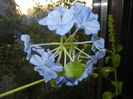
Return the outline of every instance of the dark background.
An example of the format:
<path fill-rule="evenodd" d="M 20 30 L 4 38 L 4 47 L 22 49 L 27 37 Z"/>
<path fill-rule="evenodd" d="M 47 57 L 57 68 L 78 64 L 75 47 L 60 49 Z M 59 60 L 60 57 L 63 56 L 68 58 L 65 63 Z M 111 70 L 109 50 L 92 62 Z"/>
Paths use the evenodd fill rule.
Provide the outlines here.
<path fill-rule="evenodd" d="M 133 0 L 109 0 L 109 12 L 107 13 L 112 13 L 114 17 L 115 21 L 115 26 L 117 33 L 117 38 L 121 44 L 122 43 L 124 45 L 124 49 L 121 54 L 122 58 L 121 65 L 118 69 L 118 79 L 125 82 L 124 86 L 123 93 L 127 95 L 129 99 L 133 99 L 133 95 L 132 91 L 133 87 L 132 86 L 133 82 L 132 81 L 132 77 L 133 73 L 132 68 L 133 67 L 132 64 L 133 60 L 132 55 L 133 48 L 132 50 L 133 42 L 133 8 L 132 3 L 133 5 Z"/>

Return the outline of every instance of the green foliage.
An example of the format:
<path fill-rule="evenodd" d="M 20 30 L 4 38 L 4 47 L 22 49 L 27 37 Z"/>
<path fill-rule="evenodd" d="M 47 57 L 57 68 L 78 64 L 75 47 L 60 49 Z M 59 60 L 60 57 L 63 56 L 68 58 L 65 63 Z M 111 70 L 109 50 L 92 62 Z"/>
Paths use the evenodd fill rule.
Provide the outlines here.
<path fill-rule="evenodd" d="M 58 88 L 60 87 L 56 84 L 56 83 L 54 79 L 50 80 L 50 82 L 51 83 L 53 87 Z"/>
<path fill-rule="evenodd" d="M 98 77 L 98 73 L 94 73 L 91 75 L 89 75 L 93 78 L 97 78 Z"/>
<path fill-rule="evenodd" d="M 109 36 L 109 40 L 111 43 L 111 45 L 112 49 L 111 49 L 114 54 L 115 48 L 116 37 L 115 39 L 116 34 L 114 28 L 114 20 L 112 15 L 109 15 L 108 18 L 108 28 Z"/>
<path fill-rule="evenodd" d="M 65 74 L 67 77 L 74 78 L 78 78 L 82 76 L 83 72 L 83 64 L 82 64 L 78 61 L 72 61 L 68 63 L 67 64 L 64 68 L 65 70 L 64 76 Z"/>
<path fill-rule="evenodd" d="M 107 80 L 107 78 L 111 72 L 114 72 L 114 68 L 110 67 L 103 67 L 99 68 L 99 73 L 102 74 Z"/>
<path fill-rule="evenodd" d="M 120 64 L 121 56 L 118 54 L 113 54 L 112 57 L 112 63 L 113 67 L 117 68 Z"/>
<path fill-rule="evenodd" d="M 105 63 L 108 64 L 110 60 L 111 57 L 109 56 L 108 55 L 105 59 Z"/>
<path fill-rule="evenodd" d="M 118 95 L 122 93 L 122 90 L 124 83 L 120 81 L 111 81 L 111 84 L 115 87 L 117 88 L 117 93 Z"/>
<path fill-rule="evenodd" d="M 123 49 L 123 45 L 119 44 L 116 46 L 116 52 L 121 52 Z"/>
<path fill-rule="evenodd" d="M 103 94 L 103 99 L 113 99 L 111 98 L 116 97 L 122 93 L 122 88 L 124 83 L 117 80 L 117 69 L 120 65 L 121 59 L 121 57 L 119 53 L 123 50 L 123 46 L 121 44 L 117 44 L 116 35 L 115 29 L 113 28 L 115 28 L 113 16 L 111 15 L 109 15 L 108 18 L 108 25 L 109 39 L 109 43 L 111 46 L 108 50 L 107 48 L 107 52 L 108 56 L 105 58 L 105 62 L 108 66 L 109 64 L 110 69 L 111 67 L 113 71 L 114 73 L 114 77 L 112 82 L 112 78 L 110 82 L 114 87 L 115 88 L 115 92 L 105 91 Z M 112 72 L 112 71 L 100 70 L 102 75 L 108 80 L 110 79 L 108 79 L 110 72 Z"/>
<path fill-rule="evenodd" d="M 114 20 L 112 15 L 109 15 L 108 18 L 108 27 L 109 37 L 109 41 L 113 43 L 113 45 L 116 40 L 115 36 L 116 34 L 114 28 Z"/>
<path fill-rule="evenodd" d="M 38 42 L 38 39 L 41 40 L 44 42 L 45 40 L 50 38 L 53 39 L 54 37 L 49 33 L 48 32 L 49 36 L 42 36 L 46 31 L 45 29 L 35 24 L 27 25 L 24 23 L 21 22 L 27 17 L 23 15 L 22 16 L 18 14 L 21 14 L 17 12 L 15 8 L 16 6 L 13 2 L 9 8 L 4 11 L 6 12 L 2 14 L 4 15 L 0 15 L 0 81 L 4 81 L 5 77 L 7 77 L 12 80 L 9 82 L 7 82 L 6 88 L 16 88 L 16 87 L 24 85 L 28 83 L 30 83 L 39 79 L 41 79 L 37 72 L 33 72 L 33 66 L 30 66 L 25 57 L 26 57 L 26 55 L 23 50 L 23 45 L 21 41 L 19 40 L 20 39 L 20 33 L 24 34 L 25 33 L 31 33 L 33 37 L 34 36 L 40 33 L 40 34 L 37 39 L 37 40 L 32 40 L 32 41 L 37 43 Z M 47 88 L 47 90 L 43 82 L 43 84 L 42 85 L 35 87 L 35 86 L 26 90 L 24 90 L 21 92 L 19 92 L 11 96 L 8 97 L 11 99 L 23 99 L 26 97 L 30 99 L 38 99 L 36 98 L 38 95 L 42 96 L 40 95 L 48 94 L 51 89 L 52 92 L 52 88 Z M 1 93 L 4 91 L 3 88 L 5 88 L 5 87 L 2 87 Z M 12 0 L 7 0 L 5 1 L 9 2 Z M 37 11 L 36 13 L 40 10 L 38 9 L 35 10 Z M 43 38 L 41 39 L 38 38 Z M 31 94 L 33 95 L 28 95 Z M 4 1 L 6 0 L 2 0 Z M 18 36 L 19 38 L 18 40 Z M 2 86 L 0 86 L 1 88 Z M 45 94 L 44 92 L 45 90 Z M 40 97 L 39 99 L 41 99 Z"/>
<path fill-rule="evenodd" d="M 102 75 L 103 75 L 106 79 L 111 71 L 102 70 L 100 71 Z"/>
<path fill-rule="evenodd" d="M 107 91 L 103 93 L 103 98 L 101 99 L 111 99 L 116 95 L 114 93 L 110 91 Z"/>
<path fill-rule="evenodd" d="M 13 73 L 17 72 L 19 66 L 20 69 L 19 65 L 20 67 L 21 65 L 21 63 L 26 63 L 26 60 L 24 56 L 25 56 L 23 52 L 22 52 L 16 42 L 16 45 L 15 43 L 13 44 L 8 44 L 4 43 L 6 44 L 1 44 L 0 49 L 0 57 L 1 55 L 0 60 L 0 78 L 5 75 L 11 76 Z"/>

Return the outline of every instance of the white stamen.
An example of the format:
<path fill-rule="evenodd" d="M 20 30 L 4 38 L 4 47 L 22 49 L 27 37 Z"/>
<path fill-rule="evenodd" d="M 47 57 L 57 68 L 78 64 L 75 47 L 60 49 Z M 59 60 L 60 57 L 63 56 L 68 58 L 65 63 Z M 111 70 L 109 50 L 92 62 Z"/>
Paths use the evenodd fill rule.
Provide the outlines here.
<path fill-rule="evenodd" d="M 81 52 L 88 57 L 91 58 L 91 56 L 86 53 L 78 48 L 76 47 L 75 47 L 77 50 Z"/>

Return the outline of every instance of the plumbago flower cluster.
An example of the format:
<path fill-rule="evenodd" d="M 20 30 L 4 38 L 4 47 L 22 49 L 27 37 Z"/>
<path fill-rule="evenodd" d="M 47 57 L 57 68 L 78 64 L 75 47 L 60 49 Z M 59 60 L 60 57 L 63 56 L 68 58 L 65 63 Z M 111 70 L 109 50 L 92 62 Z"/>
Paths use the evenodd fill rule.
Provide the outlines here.
<path fill-rule="evenodd" d="M 102 38 L 98 38 L 97 35 L 100 29 L 100 25 L 98 21 L 98 15 L 93 13 L 92 13 L 91 9 L 88 8 L 84 6 L 79 2 L 75 2 L 74 5 L 69 8 L 70 9 L 59 6 L 61 7 L 56 7 L 54 10 L 49 12 L 47 16 L 38 21 L 41 26 L 42 25 L 47 26 L 49 30 L 54 31 L 55 31 L 56 34 L 61 36 L 61 41 L 59 42 L 48 43 L 38 44 L 31 44 L 30 41 L 30 36 L 26 34 L 25 34 L 21 36 L 21 40 L 24 41 L 24 46 L 25 46 L 24 50 L 27 54 L 26 58 L 30 63 L 34 65 L 34 70 L 38 72 L 44 78 L 46 83 L 52 80 L 59 86 L 65 85 L 70 86 L 78 85 L 79 82 L 85 79 L 91 74 L 93 73 L 93 65 L 97 63 L 97 61 L 105 56 L 106 49 L 105 51 L 104 46 L 104 39 Z M 90 35 L 91 36 L 91 40 L 81 42 L 77 42 L 75 39 L 76 34 L 80 29 L 83 30 L 86 35 Z M 90 55 L 85 52 L 79 48 L 78 49 L 78 45 L 92 45 L 91 49 L 90 49 L 93 55 Z M 55 46 L 55 49 L 50 49 L 44 48 L 41 46 L 46 46 L 48 45 Z M 72 28 L 76 28 L 74 33 L 70 33 L 70 32 Z M 85 63 L 84 64 L 82 60 L 84 60 L 87 59 L 87 62 Z M 63 59 L 63 65 L 62 63 L 61 65 L 62 61 Z M 69 37 L 67 34 L 69 33 Z"/>

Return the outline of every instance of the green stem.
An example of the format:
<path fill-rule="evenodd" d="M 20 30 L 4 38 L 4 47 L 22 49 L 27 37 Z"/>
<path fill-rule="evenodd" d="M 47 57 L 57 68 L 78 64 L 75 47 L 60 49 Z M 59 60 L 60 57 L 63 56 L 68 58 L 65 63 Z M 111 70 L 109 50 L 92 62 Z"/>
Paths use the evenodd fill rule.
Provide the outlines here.
<path fill-rule="evenodd" d="M 55 55 L 61 51 L 62 45 L 60 45 L 57 49 L 54 54 Z"/>
<path fill-rule="evenodd" d="M 63 35 L 60 40 L 61 44 L 63 44 Z"/>
<path fill-rule="evenodd" d="M 118 90 L 117 87 L 118 89 L 117 82 L 117 72 L 118 71 L 114 70 L 115 81 L 116 85 L 115 90 L 115 94 L 118 95 Z"/>
<path fill-rule="evenodd" d="M 61 56 L 62 54 L 62 50 L 59 54 L 59 56 L 57 60 L 58 63 L 60 63 Z"/>
<path fill-rule="evenodd" d="M 111 67 L 93 67 L 93 69 L 97 70 L 96 69 L 106 70 L 113 71 L 111 72 L 115 71 L 115 69 Z"/>
<path fill-rule="evenodd" d="M 66 66 L 66 52 L 64 50 L 64 66 Z"/>
<path fill-rule="evenodd" d="M 77 27 L 75 31 L 72 35 L 71 34 L 65 42 L 72 41 L 72 39 L 73 39 L 75 35 L 79 30 Z"/>
<path fill-rule="evenodd" d="M 90 58 L 92 57 L 77 47 L 74 48 L 76 49 L 80 52 L 87 56 L 89 58 Z"/>
<path fill-rule="evenodd" d="M 115 50 L 115 41 L 116 40 L 112 41 L 112 49 L 114 51 L 112 51 L 114 55 L 116 51 Z"/>
<path fill-rule="evenodd" d="M 72 57 L 70 55 L 66 49 L 66 48 L 63 47 L 64 52 L 67 54 L 71 61 L 73 61 Z"/>
<path fill-rule="evenodd" d="M 76 59 L 79 59 L 80 58 L 82 53 L 80 51 L 78 54 L 78 58 Z M 86 46 L 85 44 L 82 50 L 83 51 L 87 48 L 87 44 Z M 87 58 L 88 58 L 88 57 L 87 56 Z"/>
<path fill-rule="evenodd" d="M 4 93 L 0 94 L 0 98 L 1 98 L 5 96 L 9 95 L 22 90 L 32 86 L 38 84 L 45 81 L 43 80 L 45 79 L 42 79 L 31 83 L 17 88 L 10 91 L 8 91 Z"/>
<path fill-rule="evenodd" d="M 73 45 L 74 44 L 74 45 L 84 45 L 84 44 L 89 44 L 89 43 L 92 43 L 92 41 L 84 41 L 84 42 L 70 42 L 70 43 L 63 43 L 63 41 L 61 40 L 61 43 L 60 42 L 53 42 L 53 43 L 32 44 L 31 46 L 37 46 L 38 45 L 38 46 L 46 46 L 46 45 Z M 62 38 L 63 39 L 63 38 Z"/>
<path fill-rule="evenodd" d="M 36 46 L 36 45 L 40 46 L 49 45 L 60 45 L 62 44 L 58 42 L 55 42 L 51 43 L 47 43 L 37 44 L 33 44 L 30 46 Z"/>

